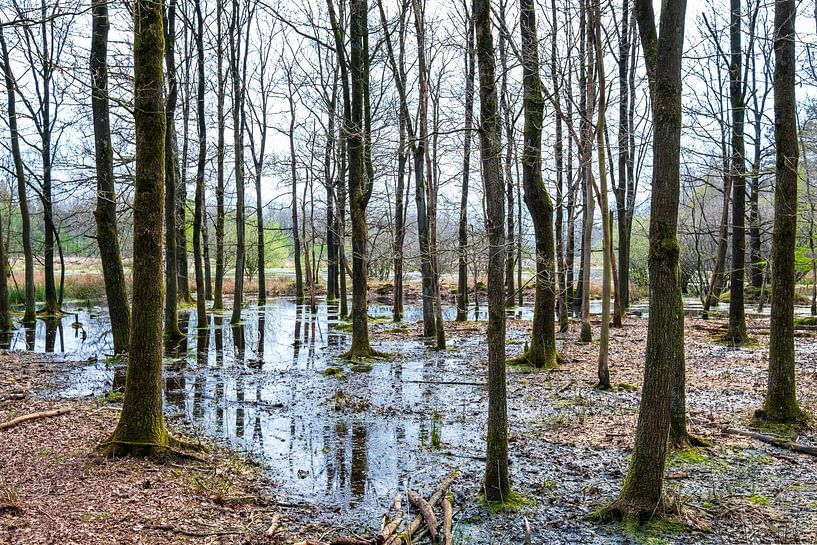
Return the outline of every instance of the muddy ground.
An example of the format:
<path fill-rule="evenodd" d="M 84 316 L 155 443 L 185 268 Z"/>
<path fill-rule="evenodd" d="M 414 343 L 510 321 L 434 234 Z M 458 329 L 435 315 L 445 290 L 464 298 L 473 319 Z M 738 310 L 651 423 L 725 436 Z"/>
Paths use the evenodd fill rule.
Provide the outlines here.
<path fill-rule="evenodd" d="M 70 414 L 25 423 L 0 432 L 0 543 L 294 543 L 300 540 L 329 541 L 332 536 L 371 533 L 396 493 L 410 487 L 428 494 L 442 477 L 457 467 L 461 472 L 454 487 L 456 543 L 505 544 L 524 543 L 524 518 L 530 521 L 533 543 L 805 543 L 817 541 L 817 459 L 746 438 L 721 434 L 719 426 L 699 423 L 705 420 L 751 430 L 753 411 L 761 406 L 766 378 L 767 322 L 751 321 L 752 347 L 733 349 L 717 342 L 718 322 L 687 319 L 688 406 L 692 431 L 713 446 L 671 454 L 667 468 L 667 492 L 680 508 L 680 515 L 644 526 L 595 524 L 586 516 L 616 495 L 626 471 L 637 415 L 647 321 L 632 317 L 622 330 L 611 330 L 611 376 L 618 389 L 607 393 L 594 389 L 597 346 L 576 344 L 577 324 L 559 343 L 564 365 L 556 372 L 509 367 L 509 403 L 511 468 L 514 487 L 526 500 L 512 510 L 494 513 L 479 500 L 486 398 L 483 386 L 486 364 L 484 323 L 448 324 L 450 350 L 434 353 L 423 344 L 418 324 L 373 324 L 373 344 L 394 356 L 354 367 L 337 359 L 345 343 L 323 347 L 319 364 L 290 373 L 312 396 L 315 415 L 340 415 L 361 426 L 368 452 L 356 451 L 354 425 L 350 435 L 352 460 L 323 460 L 319 473 L 293 468 L 311 486 L 331 468 L 333 483 L 346 479 L 346 487 L 333 488 L 333 495 L 313 494 L 259 450 L 257 462 L 219 447 L 197 459 L 158 464 L 139 460 L 101 460 L 93 450 L 115 426 L 117 398 L 109 395 L 63 398 L 72 378 L 88 370 L 90 363 L 16 352 L 0 354 L 0 422 L 30 412 L 60 407 L 73 408 Z M 805 330 L 797 338 L 798 387 L 801 403 L 812 416 L 817 408 L 817 335 Z M 178 434 L 253 451 L 207 423 L 207 412 L 179 410 L 171 395 L 167 418 Z M 529 322 L 510 320 L 508 356 L 522 352 Z M 191 378 L 234 371 L 200 368 L 183 372 L 170 366 L 167 376 Z M 267 403 L 269 414 L 305 411 L 299 401 Z M 283 514 L 285 530 L 270 538 L 264 534 L 276 512 Z M 800 443 L 817 445 L 814 427 L 793 432 Z M 762 433 L 781 434 L 792 430 L 761 428 Z M 320 443 L 315 452 L 326 454 L 330 443 Z M 394 426 L 405 433 L 378 435 Z M 339 476 L 348 465 L 353 476 Z"/>

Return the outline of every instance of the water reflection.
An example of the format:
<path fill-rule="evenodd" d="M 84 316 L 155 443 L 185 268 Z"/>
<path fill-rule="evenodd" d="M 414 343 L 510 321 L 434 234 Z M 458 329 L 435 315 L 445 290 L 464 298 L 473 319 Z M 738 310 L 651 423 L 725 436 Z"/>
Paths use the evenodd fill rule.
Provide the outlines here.
<path fill-rule="evenodd" d="M 357 517 L 375 516 L 388 507 L 396 491 L 404 489 L 415 475 L 430 483 L 462 461 L 454 458 L 441 463 L 439 453 L 429 448 L 429 415 L 443 407 L 446 417 L 441 425 L 441 440 L 447 449 L 478 454 L 482 446 L 472 438 L 480 436 L 483 396 L 472 396 L 474 401 L 452 407 L 449 400 L 465 397 L 429 382 L 467 379 L 469 371 L 464 362 L 445 352 L 440 353 L 425 351 L 420 340 L 385 343 L 380 348 L 393 353 L 415 350 L 418 356 L 375 365 L 369 373 L 355 373 L 349 365 L 333 357 L 347 349 L 351 336 L 338 326 L 338 305 L 320 304 L 316 313 L 285 300 L 278 300 L 245 310 L 241 324 L 231 326 L 223 315 L 211 312 L 205 321 L 207 328 L 190 328 L 198 322 L 195 311 L 179 314 L 179 324 L 188 337 L 166 346 L 164 383 L 167 414 L 178 415 L 208 435 L 223 438 L 234 447 L 261 456 L 286 496 L 333 505 Z M 69 387 L 61 395 L 97 394 L 124 384 L 124 366 L 108 366 L 101 358 L 71 375 Z M 71 335 L 66 334 L 65 347 L 83 350 L 88 346 L 107 347 L 109 332 L 104 323 L 96 330 L 87 326 L 93 321 L 80 312 L 78 319 L 88 332 L 85 345 L 71 344 Z M 348 381 L 322 374 L 328 366 L 341 366 Z"/>

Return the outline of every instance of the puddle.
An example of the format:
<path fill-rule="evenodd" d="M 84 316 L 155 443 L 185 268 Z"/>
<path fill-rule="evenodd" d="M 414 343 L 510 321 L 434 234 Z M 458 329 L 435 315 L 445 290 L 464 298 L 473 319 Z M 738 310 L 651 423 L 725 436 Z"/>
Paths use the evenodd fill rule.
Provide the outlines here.
<path fill-rule="evenodd" d="M 180 311 L 180 327 L 188 336 L 178 344 L 165 346 L 165 382 L 166 414 L 207 436 L 222 439 L 235 448 L 261 458 L 286 500 L 321 504 L 329 516 L 376 526 L 398 491 L 434 485 L 451 470 L 470 465 L 481 471 L 484 450 L 483 433 L 487 402 L 480 384 L 485 378 L 455 352 L 429 352 L 420 338 L 378 343 L 378 349 L 394 354 L 394 358 L 357 371 L 336 357 L 347 349 L 351 336 L 333 327 L 338 321 L 336 306 L 321 303 L 316 314 L 281 298 L 265 306 L 246 308 L 240 326 L 229 325 L 229 315 L 208 314 L 209 327 L 198 331 L 195 311 Z M 98 395 L 124 384 L 124 366 L 106 361 L 112 349 L 109 319 L 105 311 L 74 308 L 63 319 L 48 323 L 39 320 L 35 331 L 16 330 L 8 341 L 12 349 L 62 353 L 68 359 L 87 362 L 67 371 L 65 388 L 53 394 L 68 397 Z M 389 315 L 389 306 L 371 306 L 371 316 Z M 409 320 L 422 314 L 419 308 L 406 309 Z M 323 372 L 330 367 L 339 368 L 341 376 Z M 522 316 L 531 309 L 512 311 Z"/>

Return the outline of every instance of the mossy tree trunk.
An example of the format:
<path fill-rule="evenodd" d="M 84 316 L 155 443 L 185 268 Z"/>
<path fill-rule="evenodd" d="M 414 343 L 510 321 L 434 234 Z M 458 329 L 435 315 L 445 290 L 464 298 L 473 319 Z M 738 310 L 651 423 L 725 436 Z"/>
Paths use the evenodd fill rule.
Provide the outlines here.
<path fill-rule="evenodd" d="M 133 297 L 132 316 L 134 326 L 131 330 L 129 358 L 123 405 L 117 427 L 106 443 L 105 452 L 110 455 L 153 454 L 167 447 L 168 439 L 162 408 L 162 307 L 163 300 L 162 233 L 164 204 L 165 140 L 156 136 L 165 134 L 165 119 L 163 93 L 163 63 L 164 41 L 163 18 L 163 0 L 139 0 L 133 6 L 134 28 L 134 115 L 136 143 L 133 213 Z"/>
<path fill-rule="evenodd" d="M 746 176 L 744 126 L 745 112 L 745 103 L 743 79 L 741 39 L 741 22 L 743 1 L 739 0 L 731 0 L 730 9 L 731 13 L 730 36 L 730 97 L 732 113 L 731 154 L 730 175 L 732 179 L 732 269 L 730 278 L 729 329 L 726 340 L 735 345 L 742 345 L 746 340 L 746 328 L 744 304 L 746 237 L 745 226 Z"/>
<path fill-rule="evenodd" d="M 178 95 L 178 85 L 176 73 L 175 40 L 176 0 L 168 0 L 165 19 L 165 58 L 167 81 L 167 92 L 165 108 L 166 123 L 165 134 L 165 180 L 164 189 L 165 201 L 164 205 L 165 223 L 165 285 L 164 332 L 167 339 L 177 339 L 182 337 L 178 322 L 177 304 L 178 300 L 176 243 L 177 233 L 176 221 L 177 217 L 176 210 L 177 154 L 176 155 L 175 113 Z"/>
<path fill-rule="evenodd" d="M 16 103 L 16 81 L 11 67 L 7 45 L 4 34 L 3 26 L 0 26 L 0 47 L 2 51 L 2 64 L 7 95 L 7 111 L 10 139 L 10 145 L 17 187 L 21 219 L 21 231 L 25 270 L 25 309 L 22 324 L 29 328 L 36 324 L 36 312 L 33 253 L 31 242 L 31 228 L 24 165 L 20 148 L 20 139 L 17 120 Z"/>
<path fill-rule="evenodd" d="M 343 121 L 344 146 L 348 160 L 348 194 L 352 232 L 352 341 L 350 349 L 344 356 L 352 359 L 369 357 L 377 354 L 372 348 L 369 339 L 367 289 L 368 267 L 368 251 L 366 211 L 372 188 L 372 180 L 367 167 L 367 151 L 368 137 L 364 134 L 370 126 L 366 117 L 370 116 L 369 95 L 368 22 L 367 18 L 368 8 L 366 0 L 354 0 L 350 3 L 349 26 L 350 53 L 348 65 L 345 44 L 345 33 L 341 26 L 343 18 L 336 15 L 333 0 L 326 0 L 341 74 L 341 86 L 344 106 Z M 339 195 L 339 213 L 345 204 L 346 192 L 342 190 Z M 345 284 L 342 277 L 341 290 L 341 313 L 343 313 Z M 344 253 L 341 249 L 341 259 L 345 261 Z"/>
<path fill-rule="evenodd" d="M 544 112 L 543 86 L 539 74 L 538 42 L 534 4 L 532 0 L 520 0 L 520 21 L 522 44 L 524 129 L 523 133 L 522 178 L 524 189 L 524 199 L 531 216 L 535 235 L 536 257 L 536 275 L 534 312 L 529 349 L 519 358 L 537 367 L 550 368 L 555 367 L 557 363 L 554 320 L 556 299 L 555 255 L 553 225 L 553 206 L 542 177 L 542 127 Z"/>
<path fill-rule="evenodd" d="M 775 27 L 774 38 L 775 63 L 774 88 L 776 163 L 775 206 L 772 251 L 772 286 L 771 323 L 769 345 L 769 377 L 764 407 L 765 417 L 782 422 L 791 422 L 802 418 L 803 414 L 797 401 L 796 392 L 793 312 L 795 281 L 795 249 L 797 233 L 798 193 L 798 163 L 799 159 L 795 86 L 796 55 L 795 48 L 795 28 L 796 6 L 794 0 L 776 0 L 774 20 Z"/>
<path fill-rule="evenodd" d="M 683 329 L 683 311 L 680 282 L 677 222 L 680 191 L 680 138 L 682 122 L 681 101 L 681 61 L 683 49 L 686 0 L 666 0 L 662 6 L 659 37 L 651 0 L 635 0 L 635 10 L 650 83 L 654 134 L 652 194 L 649 243 L 650 319 L 648 329 L 645 369 L 635 443 L 632 459 L 619 497 L 606 511 L 610 516 L 650 518 L 661 509 L 665 458 L 671 421 L 671 404 L 676 366 L 684 360 Z"/>
<path fill-rule="evenodd" d="M 480 140 L 483 184 L 487 207 L 486 229 L 489 241 L 488 274 L 488 327 L 487 331 L 488 353 L 488 396 L 487 451 L 485 475 L 483 484 L 486 501 L 501 501 L 508 498 L 511 493 L 508 465 L 508 426 L 505 357 L 505 286 L 504 281 L 506 252 L 505 243 L 504 192 L 501 168 L 501 134 L 496 83 L 496 63 L 490 13 L 490 0 L 473 0 L 473 8 L 479 76 L 480 108 Z"/>
<path fill-rule="evenodd" d="M 202 251 L 205 199 L 205 188 L 204 181 L 207 156 L 207 130 L 205 112 L 205 68 L 204 45 L 204 17 L 201 5 L 201 0 L 195 0 L 196 26 L 195 36 L 197 60 L 197 130 L 199 145 L 197 162 L 193 235 L 194 268 L 195 272 L 197 313 L 197 328 L 207 328 L 206 301 L 206 291 L 202 259 Z"/>
<path fill-rule="evenodd" d="M 92 7 L 92 29 L 90 66 L 92 87 L 91 92 L 93 116 L 97 185 L 96 209 L 94 213 L 97 237 L 110 316 L 115 354 L 127 353 L 130 333 L 130 312 L 118 238 L 116 216 L 116 193 L 113 166 L 113 155 L 109 109 L 107 51 L 109 29 L 108 6 L 106 0 L 94 0 Z M 0 261 L 6 262 L 1 256 Z M 0 270 L 0 276 L 5 277 Z"/>

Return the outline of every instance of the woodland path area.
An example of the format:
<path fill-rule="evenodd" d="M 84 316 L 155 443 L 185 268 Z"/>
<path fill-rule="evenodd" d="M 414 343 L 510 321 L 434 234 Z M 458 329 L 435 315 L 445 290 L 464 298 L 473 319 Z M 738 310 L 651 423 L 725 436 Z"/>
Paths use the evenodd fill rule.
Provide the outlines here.
<path fill-rule="evenodd" d="M 681 509 L 679 515 L 640 527 L 596 524 L 585 518 L 619 489 L 632 447 L 638 403 L 646 320 L 631 319 L 625 329 L 612 329 L 611 370 L 617 388 L 611 392 L 594 390 L 596 347 L 561 341 L 562 367 L 552 372 L 512 366 L 509 377 L 511 477 L 524 498 L 514 510 L 492 514 L 478 499 L 481 468 L 482 437 L 463 438 L 471 449 L 445 443 L 427 444 L 428 456 L 441 462 L 415 482 L 427 494 L 451 465 L 461 468 L 453 490 L 455 543 L 525 543 L 524 519 L 530 522 L 532 543 L 805 543 L 817 540 L 817 466 L 813 457 L 720 430 L 726 427 L 779 436 L 784 428 L 752 428 L 751 414 L 762 402 L 765 382 L 767 331 L 762 320 L 750 322 L 753 347 L 734 349 L 713 341 L 721 332 L 719 322 L 688 319 L 686 337 L 689 406 L 692 431 L 713 446 L 671 453 L 667 466 L 667 491 Z M 76 364 L 33 354 L 7 352 L 0 355 L 0 419 L 3 423 L 24 414 L 61 408 L 73 409 L 67 414 L 28 421 L 1 431 L 3 447 L 0 451 L 0 542 L 17 544 L 74 543 L 268 543 L 329 542 L 336 536 L 364 535 L 377 530 L 368 519 L 356 521 L 321 504 L 277 503 L 275 476 L 249 458 L 219 447 L 194 460 L 175 460 L 163 464 L 133 459 L 102 460 L 92 452 L 116 424 L 116 404 L 102 398 L 56 399 L 51 396 Z M 484 323 L 451 326 L 450 346 L 444 358 L 461 358 L 469 371 L 463 383 L 485 374 Z M 798 384 L 804 407 L 817 405 L 817 339 L 813 330 L 797 332 Z M 415 326 L 383 324 L 373 327 L 373 342 L 389 347 L 399 340 L 406 353 L 373 365 L 392 366 L 395 359 L 411 360 L 424 350 Z M 464 409 L 440 416 L 442 430 L 460 420 L 484 417 L 485 396 L 479 387 L 461 387 Z M 351 375 L 342 388 L 348 398 L 365 398 L 363 373 L 345 369 Z M 509 321 L 509 355 L 522 348 L 528 323 Z M 338 410 L 371 412 L 367 417 L 389 419 L 389 409 L 374 400 Z M 797 433 L 797 444 L 817 446 L 814 428 Z M 183 432 L 190 427 L 170 417 L 171 428 Z M 281 515 L 274 535 L 265 535 L 277 513 Z M 422 357 L 438 357 L 426 349 Z"/>

